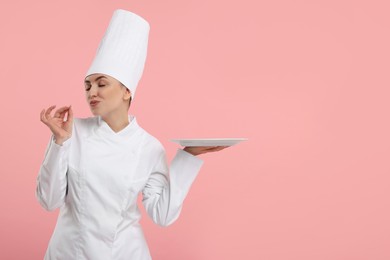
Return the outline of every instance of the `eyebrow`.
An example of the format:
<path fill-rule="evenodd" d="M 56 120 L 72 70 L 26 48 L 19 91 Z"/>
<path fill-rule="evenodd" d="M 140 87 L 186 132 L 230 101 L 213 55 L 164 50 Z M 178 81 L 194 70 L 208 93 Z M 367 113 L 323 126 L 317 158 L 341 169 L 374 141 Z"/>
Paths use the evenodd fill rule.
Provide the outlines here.
<path fill-rule="evenodd" d="M 101 78 L 108 78 L 104 76 L 100 76 L 96 78 L 95 81 L 99 80 Z M 90 83 L 90 81 L 89 80 L 85 80 L 85 83 Z"/>

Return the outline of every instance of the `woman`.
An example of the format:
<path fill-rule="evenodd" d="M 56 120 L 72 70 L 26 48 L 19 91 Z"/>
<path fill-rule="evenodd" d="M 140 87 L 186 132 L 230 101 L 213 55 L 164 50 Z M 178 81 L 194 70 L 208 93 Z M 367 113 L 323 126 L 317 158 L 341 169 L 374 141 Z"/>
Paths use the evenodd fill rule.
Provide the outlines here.
<path fill-rule="evenodd" d="M 41 205 L 49 211 L 60 208 L 57 223 L 45 255 L 45 259 L 84 259 L 101 260 L 117 259 L 146 260 L 151 258 L 139 221 L 141 216 L 137 204 L 137 195 L 141 192 L 143 196 L 142 203 L 151 219 L 158 225 L 167 226 L 173 223 L 179 216 L 185 198 L 203 163 L 196 155 L 220 150 L 226 147 L 187 147 L 178 150 L 169 168 L 167 164 L 164 148 L 159 141 L 138 125 L 135 116 L 127 114 L 134 95 L 135 87 L 108 68 L 106 73 L 99 73 L 89 70 L 85 79 L 85 87 L 86 99 L 94 116 L 86 118 L 74 118 L 71 106 L 58 108 L 52 116 L 55 105 L 42 110 L 40 116 L 43 123 L 48 126 L 52 133 L 37 179 L 36 196 Z M 119 11 L 124 15 L 130 15 L 124 11 Z"/>

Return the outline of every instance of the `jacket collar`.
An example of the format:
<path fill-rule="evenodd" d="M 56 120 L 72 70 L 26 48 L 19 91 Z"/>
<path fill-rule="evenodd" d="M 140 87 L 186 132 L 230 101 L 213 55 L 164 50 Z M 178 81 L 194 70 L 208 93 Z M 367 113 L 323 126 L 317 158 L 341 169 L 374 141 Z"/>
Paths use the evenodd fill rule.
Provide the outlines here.
<path fill-rule="evenodd" d="M 129 123 L 127 126 L 118 132 L 113 131 L 109 125 L 100 117 L 102 116 L 97 116 L 97 121 L 98 129 L 103 135 L 111 138 L 118 139 L 128 138 L 134 134 L 139 128 L 136 118 L 134 115 L 128 115 Z"/>

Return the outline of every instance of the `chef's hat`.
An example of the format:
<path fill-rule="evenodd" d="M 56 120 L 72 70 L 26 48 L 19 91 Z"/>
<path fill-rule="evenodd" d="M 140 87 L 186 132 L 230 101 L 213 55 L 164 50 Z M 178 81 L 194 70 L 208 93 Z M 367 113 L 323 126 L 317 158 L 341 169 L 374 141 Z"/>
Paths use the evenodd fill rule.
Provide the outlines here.
<path fill-rule="evenodd" d="M 101 41 L 97 50 L 96 55 L 85 77 L 95 73 L 102 73 L 113 77 L 119 81 L 131 91 L 132 99 L 134 98 L 136 87 L 142 75 L 147 54 L 148 36 L 150 27 L 148 22 L 143 18 L 138 15 L 126 10 L 118 9 L 114 12 L 104 36 Z"/>

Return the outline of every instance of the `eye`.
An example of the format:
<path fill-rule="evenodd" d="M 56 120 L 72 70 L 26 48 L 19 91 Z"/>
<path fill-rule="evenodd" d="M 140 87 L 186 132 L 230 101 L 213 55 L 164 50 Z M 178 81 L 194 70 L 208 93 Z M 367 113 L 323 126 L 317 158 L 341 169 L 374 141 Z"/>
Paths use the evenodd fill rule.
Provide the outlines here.
<path fill-rule="evenodd" d="M 85 91 L 89 91 L 91 87 L 90 85 L 86 85 L 85 90 Z"/>
<path fill-rule="evenodd" d="M 98 88 L 106 86 L 106 82 L 104 80 L 100 80 L 98 83 L 98 87 L 100 87 Z"/>

